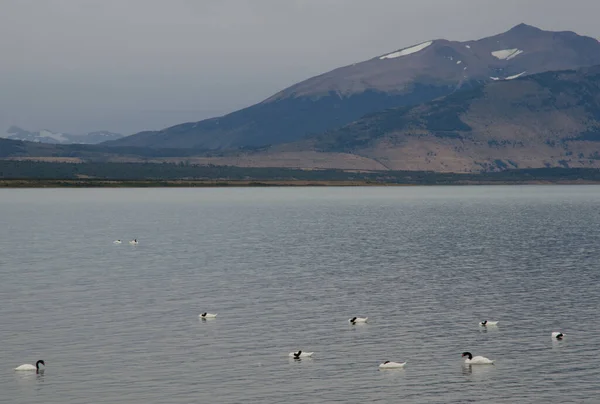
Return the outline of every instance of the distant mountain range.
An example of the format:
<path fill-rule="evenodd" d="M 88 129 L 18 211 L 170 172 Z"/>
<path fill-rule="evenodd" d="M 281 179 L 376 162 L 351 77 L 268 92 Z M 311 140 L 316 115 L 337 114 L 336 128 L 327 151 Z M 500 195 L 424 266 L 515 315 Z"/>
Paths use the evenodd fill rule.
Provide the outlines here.
<path fill-rule="evenodd" d="M 347 124 L 367 114 L 395 107 L 416 105 L 459 91 L 477 88 L 483 83 L 510 80 L 542 72 L 572 69 L 600 64 L 600 43 L 595 39 L 570 32 L 552 32 L 521 24 L 502 34 L 473 41 L 459 42 L 441 39 L 429 41 L 376 57 L 370 60 L 337 69 L 294 85 L 260 103 L 218 118 L 178 125 L 158 131 L 143 132 L 105 143 L 112 147 L 132 146 L 137 147 L 196 149 L 214 150 L 250 149 L 296 141 L 308 135 L 321 133 Z"/>
<path fill-rule="evenodd" d="M 20 140 L 45 143 L 54 144 L 71 144 L 75 143 L 82 144 L 96 144 L 108 141 L 119 139 L 124 136 L 120 134 L 106 131 L 96 131 L 80 135 L 76 135 L 64 133 L 54 132 L 45 129 L 37 131 L 28 131 L 16 126 L 12 126 L 7 130 L 7 134 L 1 137 L 14 140 Z"/>

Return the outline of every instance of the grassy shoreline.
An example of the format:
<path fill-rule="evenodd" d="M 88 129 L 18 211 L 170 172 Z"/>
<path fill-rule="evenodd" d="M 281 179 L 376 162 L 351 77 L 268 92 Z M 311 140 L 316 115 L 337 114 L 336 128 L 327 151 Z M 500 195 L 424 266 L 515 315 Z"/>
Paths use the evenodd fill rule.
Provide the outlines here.
<path fill-rule="evenodd" d="M 337 187 L 362 186 L 453 185 L 483 185 L 576 184 L 600 184 L 600 170 L 585 168 L 553 168 L 519 169 L 492 172 L 474 173 L 459 173 L 416 171 L 354 171 L 332 170 L 308 170 L 277 168 L 246 168 L 231 166 L 200 166 L 180 164 L 128 163 L 56 163 L 25 161 L 0 161 L 0 188 L 75 188 L 110 187 L 114 188 L 129 187 L 264 187 L 333 186 Z"/>
<path fill-rule="evenodd" d="M 129 180 L 61 179 L 52 180 L 48 179 L 0 179 L 0 188 L 10 189 L 25 188 L 197 188 L 253 187 L 329 187 L 400 186 L 431 186 L 452 185 L 457 186 L 480 185 L 600 185 L 600 181 L 578 180 L 558 180 L 554 181 L 546 180 L 535 180 L 495 181 L 486 180 L 478 181 L 461 181 L 438 183 L 417 184 L 411 183 L 400 183 L 373 181 L 350 181 L 310 180 Z"/>

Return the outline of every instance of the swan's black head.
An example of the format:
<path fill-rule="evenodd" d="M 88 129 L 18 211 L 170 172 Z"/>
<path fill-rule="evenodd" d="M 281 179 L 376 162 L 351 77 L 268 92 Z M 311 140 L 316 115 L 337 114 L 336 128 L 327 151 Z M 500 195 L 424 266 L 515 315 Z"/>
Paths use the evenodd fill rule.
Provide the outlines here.
<path fill-rule="evenodd" d="M 390 362 L 391 361 L 386 361 L 382 364 L 386 364 Z"/>
<path fill-rule="evenodd" d="M 560 334 L 556 335 L 556 338 L 560 340 L 563 338 L 563 334 L 562 333 L 558 333 Z"/>
<path fill-rule="evenodd" d="M 205 312 L 201 314 L 202 317 L 206 317 L 207 313 Z"/>
<path fill-rule="evenodd" d="M 44 360 L 38 360 L 36 363 L 36 369 L 39 370 L 39 366 L 40 364 L 44 366 L 45 366 L 45 364 Z"/>
<path fill-rule="evenodd" d="M 300 349 L 298 352 L 294 353 L 294 359 L 299 359 L 302 352 Z"/>
<path fill-rule="evenodd" d="M 464 356 L 468 357 L 469 360 L 472 359 L 472 354 L 469 352 L 463 352 L 462 355 L 462 357 L 466 357 Z"/>
<path fill-rule="evenodd" d="M 354 317 L 350 319 L 351 324 L 352 323 L 356 323 L 355 322 L 357 318 L 358 317 Z"/>
<path fill-rule="evenodd" d="M 487 320 L 485 320 L 480 323 L 485 326 L 487 324 Z"/>

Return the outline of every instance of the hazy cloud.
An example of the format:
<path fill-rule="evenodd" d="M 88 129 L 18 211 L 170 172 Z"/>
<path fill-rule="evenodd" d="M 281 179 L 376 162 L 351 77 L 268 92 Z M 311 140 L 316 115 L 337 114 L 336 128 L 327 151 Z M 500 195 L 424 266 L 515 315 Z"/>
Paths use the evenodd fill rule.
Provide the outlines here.
<path fill-rule="evenodd" d="M 504 31 L 521 22 L 552 30 L 569 30 L 600 38 L 600 27 L 597 22 L 600 3 L 596 0 L 224 0 L 3 0 L 0 16 L 0 132 L 13 123 L 32 130 L 44 128 L 75 133 L 100 129 L 131 133 L 145 129 L 155 129 L 186 121 L 197 120 L 225 113 L 261 100 L 293 83 L 339 66 L 363 60 L 425 40 L 439 38 L 458 40 L 475 39 Z"/>

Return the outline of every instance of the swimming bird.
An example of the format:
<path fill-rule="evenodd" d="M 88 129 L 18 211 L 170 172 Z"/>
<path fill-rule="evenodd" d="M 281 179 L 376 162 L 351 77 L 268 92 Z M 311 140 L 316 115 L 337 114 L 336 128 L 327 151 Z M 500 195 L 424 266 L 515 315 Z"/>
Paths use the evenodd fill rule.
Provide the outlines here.
<path fill-rule="evenodd" d="M 463 352 L 462 357 L 468 357 L 466 358 L 464 363 L 466 364 L 475 365 L 479 365 L 492 364 L 495 362 L 494 361 L 482 356 L 475 356 L 474 358 L 470 352 Z"/>
<path fill-rule="evenodd" d="M 214 318 L 218 315 L 217 314 L 213 314 L 205 312 L 201 314 L 200 313 L 199 317 L 204 319 L 209 318 Z"/>
<path fill-rule="evenodd" d="M 366 323 L 368 319 L 368 317 L 362 318 L 358 317 L 354 317 L 348 320 L 351 324 L 362 323 Z"/>
<path fill-rule="evenodd" d="M 120 239 L 118 240 L 113 241 L 113 244 L 122 244 L 122 242 Z"/>
<path fill-rule="evenodd" d="M 45 364 L 44 360 L 38 360 L 35 365 L 36 366 L 29 364 L 25 364 L 21 365 L 14 369 L 16 371 L 31 371 L 35 370 L 36 372 L 37 373 L 44 368 L 40 369 L 40 365 L 41 365 L 45 367 Z"/>
<path fill-rule="evenodd" d="M 133 245 L 137 245 L 138 243 L 137 239 L 135 239 L 128 242 L 130 243 L 128 244 Z"/>
<path fill-rule="evenodd" d="M 381 369 L 394 369 L 403 368 L 407 362 L 401 363 L 389 361 L 386 361 L 379 365 L 380 370 Z"/>
<path fill-rule="evenodd" d="M 480 326 L 496 326 L 498 323 L 498 321 L 492 321 L 484 320 L 479 323 Z"/>
<path fill-rule="evenodd" d="M 565 335 L 563 333 L 559 332 L 552 332 L 552 334 L 551 334 L 553 339 L 562 340 Z"/>
<path fill-rule="evenodd" d="M 304 352 L 300 350 L 297 352 L 292 352 L 287 356 L 292 357 L 295 359 L 299 359 L 302 357 L 312 357 L 312 356 L 314 352 Z"/>

